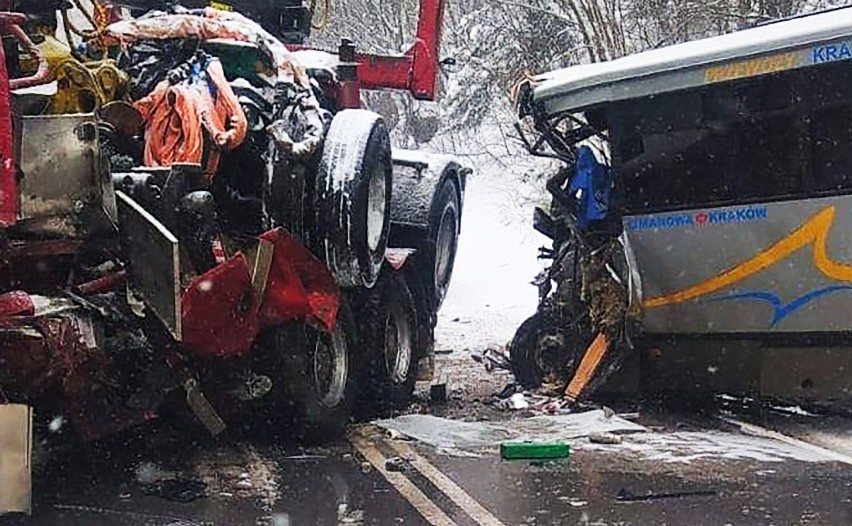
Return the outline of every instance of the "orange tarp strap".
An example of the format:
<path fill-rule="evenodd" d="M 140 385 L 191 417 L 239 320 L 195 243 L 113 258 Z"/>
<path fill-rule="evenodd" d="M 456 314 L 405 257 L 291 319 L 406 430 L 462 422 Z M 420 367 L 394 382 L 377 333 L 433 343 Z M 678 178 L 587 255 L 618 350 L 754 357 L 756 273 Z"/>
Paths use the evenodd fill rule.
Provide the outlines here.
<path fill-rule="evenodd" d="M 144 165 L 151 167 L 168 167 L 175 163 L 201 163 L 203 154 L 205 128 L 213 139 L 214 147 L 204 171 L 209 180 L 214 176 L 218 168 L 219 149 L 230 150 L 242 144 L 247 134 L 247 118 L 224 74 L 221 64 L 218 60 L 212 60 L 207 67 L 207 80 L 193 83 L 188 81 L 173 85 L 167 81 L 161 82 L 151 94 L 134 104 L 146 123 Z M 216 96 L 211 93 L 210 83 Z"/>
<path fill-rule="evenodd" d="M 595 375 L 599 368 L 610 347 L 610 342 L 608 338 L 604 333 L 600 333 L 588 348 L 573 378 L 569 384 L 565 392 L 565 396 L 572 402 L 576 402 Z"/>

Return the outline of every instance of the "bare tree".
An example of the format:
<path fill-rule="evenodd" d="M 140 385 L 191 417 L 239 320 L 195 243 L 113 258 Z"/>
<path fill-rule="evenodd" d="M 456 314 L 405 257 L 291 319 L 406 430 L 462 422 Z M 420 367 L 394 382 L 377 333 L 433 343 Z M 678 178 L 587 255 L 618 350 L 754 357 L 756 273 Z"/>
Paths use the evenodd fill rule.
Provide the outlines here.
<path fill-rule="evenodd" d="M 483 125 L 507 128 L 513 118 L 509 94 L 512 87 L 527 75 L 583 63 L 604 61 L 647 49 L 719 34 L 830 5 L 827 0 L 451 0 L 445 25 L 443 57 L 455 57 L 457 66 L 442 72 L 443 93 L 439 104 L 419 103 L 404 95 L 373 94 L 366 97 L 367 104 L 377 109 L 395 125 L 398 144 L 413 146 L 428 140 L 438 126 L 444 135 L 476 130 Z M 315 36 L 315 44 L 334 49 L 342 36 L 353 38 L 363 50 L 373 52 L 400 52 L 406 50 L 414 38 L 418 12 L 418 0 L 331 0 L 334 7 L 329 28 Z"/>

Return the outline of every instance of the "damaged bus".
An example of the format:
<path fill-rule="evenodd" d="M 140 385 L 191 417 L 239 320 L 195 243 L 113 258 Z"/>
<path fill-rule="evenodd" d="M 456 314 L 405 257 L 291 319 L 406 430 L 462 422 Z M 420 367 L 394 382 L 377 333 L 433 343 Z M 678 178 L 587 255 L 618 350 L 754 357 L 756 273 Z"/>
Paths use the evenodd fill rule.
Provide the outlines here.
<path fill-rule="evenodd" d="M 698 395 L 726 392 L 771 398 L 849 405 L 852 356 L 852 160 L 852 9 L 840 9 L 784 20 L 731 34 L 640 53 L 605 63 L 578 66 L 542 75 L 522 83 L 517 94 L 521 130 L 532 153 L 574 163 L 580 144 L 598 144 L 598 156 L 611 172 L 621 197 L 609 212 L 617 216 L 624 268 L 622 277 L 629 304 L 625 311 L 630 344 L 620 384 L 647 391 Z M 577 338 L 560 341 L 567 356 L 583 352 L 591 338 L 580 330 Z M 533 379 L 545 377 L 541 359 L 528 362 Z M 546 331 L 538 330 L 537 349 L 545 347 Z"/>

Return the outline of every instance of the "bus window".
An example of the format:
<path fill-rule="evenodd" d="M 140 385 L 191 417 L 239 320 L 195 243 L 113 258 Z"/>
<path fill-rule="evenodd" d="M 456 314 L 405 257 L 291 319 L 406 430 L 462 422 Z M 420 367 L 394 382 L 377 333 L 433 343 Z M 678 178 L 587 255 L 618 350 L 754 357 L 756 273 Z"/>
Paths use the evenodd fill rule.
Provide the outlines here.
<path fill-rule="evenodd" d="M 811 165 L 814 192 L 822 194 L 852 189 L 852 72 L 847 64 L 831 64 L 809 72 L 807 83 L 812 102 L 812 111 L 810 121 L 811 155 Z"/>
<path fill-rule="evenodd" d="M 733 202 L 775 200 L 804 193 L 803 175 L 806 150 L 803 146 L 799 113 L 794 112 L 793 76 L 781 75 L 761 80 L 720 86 L 697 93 L 656 96 L 653 100 L 632 101 L 613 121 L 619 123 L 613 134 L 620 156 L 628 214 L 726 205 Z"/>
<path fill-rule="evenodd" d="M 814 112 L 811 120 L 812 156 L 812 166 L 814 190 L 819 193 L 846 190 L 852 189 L 852 106 L 822 109 Z"/>

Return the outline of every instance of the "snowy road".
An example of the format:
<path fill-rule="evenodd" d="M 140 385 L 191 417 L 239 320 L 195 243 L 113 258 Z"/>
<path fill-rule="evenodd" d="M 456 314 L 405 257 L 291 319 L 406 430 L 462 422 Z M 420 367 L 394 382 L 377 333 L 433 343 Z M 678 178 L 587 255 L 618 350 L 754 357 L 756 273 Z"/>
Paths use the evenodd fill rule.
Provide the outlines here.
<path fill-rule="evenodd" d="M 490 346 L 502 346 L 511 339 L 516 328 L 529 316 L 535 312 L 537 301 L 537 290 L 530 283 L 543 268 L 537 259 L 538 250 L 547 240 L 532 229 L 534 187 L 519 183 L 497 169 L 477 173 L 470 179 L 465 200 L 461 234 L 455 269 L 448 294 L 440 313 L 436 336 L 437 348 L 480 351 Z"/>

